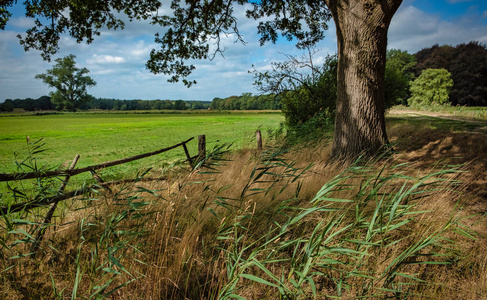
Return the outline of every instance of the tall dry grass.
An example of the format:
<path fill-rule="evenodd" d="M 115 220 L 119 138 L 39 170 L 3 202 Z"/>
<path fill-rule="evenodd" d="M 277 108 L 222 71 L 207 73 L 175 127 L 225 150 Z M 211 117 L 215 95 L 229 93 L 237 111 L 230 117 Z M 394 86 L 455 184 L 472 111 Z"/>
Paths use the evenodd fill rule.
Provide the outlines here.
<path fill-rule="evenodd" d="M 487 297 L 487 248 L 485 215 L 472 210 L 468 182 L 462 182 L 463 169 L 447 166 L 418 169 L 395 158 L 380 161 L 360 162 L 348 168 L 337 164 L 325 164 L 330 149 L 324 145 L 290 150 L 270 149 L 263 154 L 249 149 L 227 154 L 224 148 L 217 149 L 199 171 L 171 170 L 163 180 L 115 186 L 74 203 L 71 212 L 56 220 L 56 226 L 49 227 L 39 253 L 34 259 L 29 255 L 32 233 L 38 224 L 20 221 L 13 216 L 3 216 L 2 250 L 0 259 L 1 277 L 0 297 L 11 299 L 52 298 L 167 299 L 260 299 L 391 298 L 479 299 Z"/>

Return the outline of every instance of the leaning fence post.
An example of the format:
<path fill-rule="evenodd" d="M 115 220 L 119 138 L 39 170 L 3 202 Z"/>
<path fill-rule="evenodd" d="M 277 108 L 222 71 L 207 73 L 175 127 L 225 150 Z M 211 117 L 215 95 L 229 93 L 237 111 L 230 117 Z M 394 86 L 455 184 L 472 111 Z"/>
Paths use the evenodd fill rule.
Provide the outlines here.
<path fill-rule="evenodd" d="M 50 223 L 56 209 L 57 205 L 59 201 L 56 201 L 52 203 L 50 208 L 46 215 L 43 223 L 40 227 L 33 245 L 32 244 L 31 252 L 34 253 L 33 256 L 34 256 L 37 249 L 39 245 L 43 238 L 46 228 L 45 226 Z M 71 175 L 70 175 L 69 171 L 73 170 L 78 161 L 81 155 L 77 154 L 73 160 L 63 181 L 58 191 L 58 195 L 62 194 L 69 180 Z"/>
<path fill-rule="evenodd" d="M 259 130 L 256 131 L 257 148 L 258 150 L 262 150 L 263 149 L 262 138 L 261 131 Z"/>
<path fill-rule="evenodd" d="M 185 143 L 182 145 L 186 156 L 192 170 L 194 167 L 194 165 L 191 157 L 187 148 L 186 143 Z"/>

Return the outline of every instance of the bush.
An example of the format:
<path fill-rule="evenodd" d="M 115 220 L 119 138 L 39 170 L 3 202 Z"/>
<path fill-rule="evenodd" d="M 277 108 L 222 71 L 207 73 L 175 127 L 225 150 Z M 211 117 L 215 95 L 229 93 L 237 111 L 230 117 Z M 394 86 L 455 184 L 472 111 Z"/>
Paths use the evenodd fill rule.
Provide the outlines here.
<path fill-rule="evenodd" d="M 449 95 L 453 82 L 451 75 L 446 69 L 427 69 L 422 72 L 420 76 L 413 81 L 410 88 L 412 95 L 408 100 L 408 104 L 413 107 L 430 106 L 438 105 L 440 106 L 449 104 Z"/>
<path fill-rule="evenodd" d="M 317 80 L 313 82 L 313 78 L 308 78 L 305 82 L 294 91 L 290 91 L 284 94 L 282 100 L 283 107 L 282 110 L 286 119 L 286 124 L 291 127 L 303 124 L 315 117 L 321 118 L 334 119 L 334 115 L 336 103 L 336 96 L 337 92 L 336 88 L 337 74 L 337 60 L 336 56 L 328 56 L 322 68 L 321 74 Z"/>

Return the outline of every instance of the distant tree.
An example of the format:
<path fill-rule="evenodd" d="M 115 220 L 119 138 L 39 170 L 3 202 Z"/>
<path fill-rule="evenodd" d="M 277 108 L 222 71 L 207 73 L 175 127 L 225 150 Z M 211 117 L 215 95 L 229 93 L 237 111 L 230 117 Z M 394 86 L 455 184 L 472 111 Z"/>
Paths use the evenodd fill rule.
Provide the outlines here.
<path fill-rule="evenodd" d="M 89 101 L 93 98 L 87 93 L 87 87 L 96 85 L 96 82 L 90 77 L 86 75 L 90 71 L 85 68 L 76 68 L 75 55 L 68 55 L 68 56 L 54 60 L 56 63 L 47 73 L 35 75 L 37 79 L 41 79 L 45 83 L 50 86 L 56 88 L 56 91 L 50 93 L 52 103 L 56 106 L 57 109 L 74 111 L 84 103 Z"/>
<path fill-rule="evenodd" d="M 487 106 L 487 45 L 476 42 L 470 42 L 466 44 L 460 44 L 455 47 L 455 57 L 450 62 L 448 69 L 452 75 L 454 83 L 451 92 L 450 98 L 453 105 L 482 106 Z"/>
<path fill-rule="evenodd" d="M 392 49 L 387 51 L 386 58 L 387 56 L 385 74 L 385 99 L 386 107 L 390 107 L 399 104 L 407 105 L 407 99 L 410 97 L 409 88 L 410 81 L 414 78 L 414 68 L 416 64 L 416 60 L 414 55 L 402 50 Z"/>
<path fill-rule="evenodd" d="M 162 108 L 162 101 L 160 100 L 154 100 L 150 101 L 150 109 L 153 110 L 161 110 Z"/>
<path fill-rule="evenodd" d="M 448 103 L 450 90 L 453 85 L 453 81 L 449 72 L 444 69 L 425 69 L 411 84 L 411 98 L 407 101 L 411 107 L 420 106 L 447 105 Z"/>
<path fill-rule="evenodd" d="M 191 109 L 196 110 L 200 109 L 204 109 L 204 106 L 202 102 L 200 101 L 192 101 L 191 104 Z"/>
<path fill-rule="evenodd" d="M 448 71 L 449 62 L 454 59 L 455 54 L 454 48 L 449 45 L 441 45 L 436 44 L 428 48 L 425 48 L 419 51 L 415 55 L 417 62 L 415 68 L 414 66 L 415 75 L 418 76 L 426 69 L 447 69 Z"/>
<path fill-rule="evenodd" d="M 49 96 L 41 96 L 41 97 L 34 101 L 37 103 L 35 104 L 36 110 L 53 110 L 54 108 L 54 107 Z"/>
<path fill-rule="evenodd" d="M 174 103 L 174 109 L 177 110 L 186 110 L 186 102 L 182 100 L 176 100 Z"/>
<path fill-rule="evenodd" d="M 9 112 L 13 111 L 13 110 L 15 107 L 12 99 L 7 99 L 2 103 L 0 103 L 0 111 L 4 111 Z"/>
<path fill-rule="evenodd" d="M 215 97 L 212 101 L 210 107 L 211 109 L 216 110 L 221 110 L 221 101 L 224 100 L 218 97 Z"/>
<path fill-rule="evenodd" d="M 21 101 L 21 108 L 22 108 L 26 111 L 35 111 L 36 109 L 36 104 L 34 99 L 30 98 L 27 98 Z"/>

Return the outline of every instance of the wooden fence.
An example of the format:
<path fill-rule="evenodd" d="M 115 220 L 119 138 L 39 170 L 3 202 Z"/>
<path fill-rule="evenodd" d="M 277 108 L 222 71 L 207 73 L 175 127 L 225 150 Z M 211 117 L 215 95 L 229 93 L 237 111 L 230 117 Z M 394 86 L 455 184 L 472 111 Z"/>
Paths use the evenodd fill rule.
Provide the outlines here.
<path fill-rule="evenodd" d="M 205 135 L 198 135 L 198 154 L 194 156 L 190 155 L 186 144 L 195 138 L 194 137 L 172 146 L 155 151 L 137 155 L 121 159 L 81 168 L 74 169 L 80 157 L 79 153 L 76 155 L 71 164 L 66 170 L 9 174 L 4 174 L 0 173 L 0 182 L 53 177 L 64 176 L 62 183 L 55 196 L 44 197 L 30 201 L 6 206 L 0 206 L 0 214 L 5 214 L 24 211 L 28 211 L 34 208 L 51 205 L 42 224 L 37 232 L 37 235 L 31 249 L 34 256 L 43 237 L 48 224 L 50 223 L 59 202 L 88 192 L 95 187 L 100 187 L 108 189 L 110 184 L 114 184 L 116 182 L 110 182 L 106 183 L 97 175 L 96 171 L 105 168 L 126 163 L 166 152 L 179 147 L 183 147 L 186 157 L 191 169 L 195 168 L 196 164 L 206 156 L 206 140 Z M 70 192 L 64 192 L 68 182 L 71 177 L 89 171 L 98 183 L 96 186 L 90 186 Z M 262 141 L 260 129 L 256 133 L 258 149 L 262 151 Z"/>
<path fill-rule="evenodd" d="M 23 211 L 28 211 L 35 208 L 50 205 L 49 209 L 45 216 L 41 226 L 39 226 L 35 240 L 31 248 L 31 252 L 35 255 L 48 224 L 50 223 L 59 202 L 87 192 L 94 188 L 94 186 L 85 187 L 81 189 L 65 193 L 64 191 L 71 176 L 87 172 L 91 172 L 92 176 L 96 179 L 98 183 L 95 187 L 103 187 L 109 189 L 108 185 L 114 183 L 104 183 L 95 171 L 105 168 L 126 163 L 166 152 L 179 147 L 183 147 L 188 163 L 193 170 L 196 163 L 206 155 L 206 140 L 203 134 L 198 137 L 198 153 L 195 157 L 190 155 L 186 144 L 195 138 L 194 137 L 172 146 L 155 151 L 137 155 L 118 160 L 112 161 L 77 169 L 75 167 L 80 157 L 79 153 L 76 155 L 68 169 L 54 171 L 8 174 L 0 174 L 0 182 L 53 177 L 64 176 L 62 183 L 56 194 L 50 197 L 44 197 L 30 201 L 6 206 L 0 206 L 0 213 L 5 214 Z"/>
<path fill-rule="evenodd" d="M 81 168 L 74 169 L 80 157 L 78 153 L 68 169 L 62 170 L 39 172 L 22 173 L 10 174 L 0 173 L 0 182 L 53 177 L 64 176 L 63 182 L 56 195 L 45 197 L 27 202 L 20 203 L 7 206 L 0 206 L 0 214 L 4 214 L 23 211 L 28 211 L 35 208 L 43 206 L 51 205 L 51 208 L 46 218 L 50 220 L 58 202 L 83 194 L 93 189 L 93 185 L 73 191 L 63 192 L 70 178 L 81 173 L 90 172 L 97 181 L 97 187 L 107 188 L 112 182 L 104 183 L 95 171 L 105 168 L 126 163 L 166 152 L 179 147 L 183 147 L 186 158 L 192 170 L 197 163 L 206 156 L 206 139 L 205 135 L 198 135 L 198 154 L 194 156 L 190 155 L 186 144 L 195 138 L 194 137 L 169 147 L 158 150 L 121 159 Z M 262 151 L 262 136 L 260 130 L 256 130 L 257 149 Z"/>
<path fill-rule="evenodd" d="M 22 211 L 27 211 L 40 206 L 53 205 L 61 201 L 89 191 L 93 187 L 86 187 L 82 189 L 65 193 L 64 190 L 69 180 L 72 176 L 87 172 L 91 172 L 92 176 L 98 181 L 98 186 L 107 187 L 109 183 L 104 183 L 96 173 L 97 170 L 126 163 L 166 152 L 179 147 L 183 147 L 187 160 L 191 168 L 194 168 L 196 162 L 204 157 L 206 152 L 206 144 L 204 134 L 198 137 L 198 154 L 194 156 L 190 155 L 186 144 L 195 138 L 194 137 L 180 143 L 159 150 L 133 156 L 121 159 L 76 169 L 74 168 L 80 156 L 77 154 L 69 168 L 65 170 L 9 174 L 4 174 L 0 173 L 0 182 L 52 177 L 65 176 L 61 186 L 56 195 L 49 197 L 22 203 L 14 204 L 10 206 L 0 206 L 0 213 L 3 214 Z"/>

